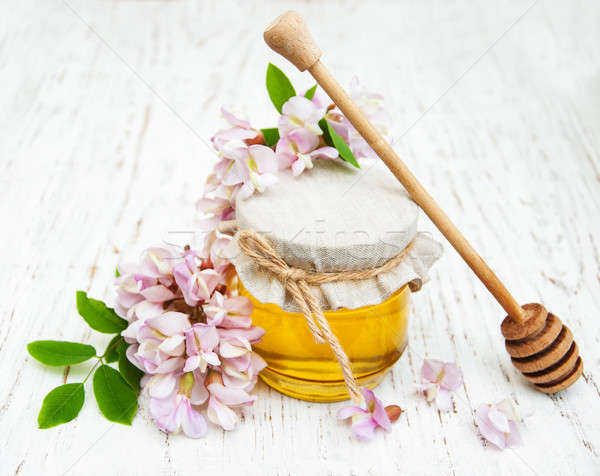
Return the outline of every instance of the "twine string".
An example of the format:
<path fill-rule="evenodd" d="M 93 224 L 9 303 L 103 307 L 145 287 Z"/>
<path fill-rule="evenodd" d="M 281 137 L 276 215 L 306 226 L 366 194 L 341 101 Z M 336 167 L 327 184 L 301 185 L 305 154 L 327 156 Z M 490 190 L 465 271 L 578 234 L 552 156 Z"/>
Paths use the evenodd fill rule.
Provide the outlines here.
<path fill-rule="evenodd" d="M 238 245 L 241 251 L 253 261 L 259 267 L 269 272 L 279 279 L 283 286 L 287 290 L 302 313 L 313 336 L 318 343 L 328 343 L 334 354 L 340 366 L 346 387 L 353 401 L 357 403 L 362 402 L 363 398 L 358 384 L 352 372 L 350 360 L 329 325 L 318 300 L 311 291 L 309 286 L 318 286 L 322 284 L 341 281 L 365 280 L 390 271 L 396 268 L 405 258 L 414 244 L 414 239 L 398 254 L 380 266 L 363 270 L 353 270 L 334 272 L 315 272 L 289 266 L 273 248 L 265 238 L 253 230 L 243 230 L 238 232 Z"/>

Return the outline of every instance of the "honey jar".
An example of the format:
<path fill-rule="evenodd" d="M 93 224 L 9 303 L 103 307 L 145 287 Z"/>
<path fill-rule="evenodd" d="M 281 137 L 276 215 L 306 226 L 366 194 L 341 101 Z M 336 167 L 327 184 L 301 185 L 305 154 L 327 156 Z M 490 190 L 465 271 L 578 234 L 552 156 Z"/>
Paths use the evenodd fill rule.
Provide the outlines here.
<path fill-rule="evenodd" d="M 426 279 L 428 270 L 441 254 L 441 246 L 427 235 L 417 232 L 418 209 L 387 169 L 374 165 L 356 170 L 346 164 L 332 161 L 321 161 L 298 177 L 280 173 L 279 182 L 264 192 L 237 202 L 236 215 L 238 231 L 227 250 L 227 256 L 236 267 L 239 294 L 249 298 L 253 305 L 252 323 L 265 329 L 266 335 L 253 347 L 268 364 L 259 376 L 269 385 L 284 394 L 300 399 L 319 402 L 341 401 L 348 398 L 348 375 L 344 376 L 341 367 L 345 361 L 358 385 L 372 388 L 379 384 L 404 351 L 408 341 L 407 331 L 411 293 L 419 290 Z M 247 229 L 260 238 L 271 251 L 257 261 L 255 250 L 247 251 Z M 313 322 L 317 312 L 307 312 L 298 294 L 313 298 L 325 321 Z M 319 341 L 319 330 L 324 322 L 337 343 Z M 340 360 L 340 347 L 346 356 Z"/>

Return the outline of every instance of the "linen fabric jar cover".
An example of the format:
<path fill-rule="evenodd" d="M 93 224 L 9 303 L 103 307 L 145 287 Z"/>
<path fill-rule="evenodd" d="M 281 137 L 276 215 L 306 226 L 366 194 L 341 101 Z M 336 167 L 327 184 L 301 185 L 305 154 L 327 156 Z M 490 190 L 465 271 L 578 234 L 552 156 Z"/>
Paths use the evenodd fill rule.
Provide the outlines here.
<path fill-rule="evenodd" d="M 386 168 L 377 163 L 358 169 L 342 162 L 321 160 L 315 163 L 314 168 L 297 177 L 285 172 L 279 174 L 279 181 L 261 194 L 237 200 L 236 215 L 238 230 L 253 230 L 267 239 L 273 248 L 289 266 L 322 273 L 363 270 L 379 267 L 409 247 L 399 265 L 392 270 L 367 279 L 324 283 L 310 288 L 323 310 L 350 309 L 382 303 L 405 284 L 415 293 L 428 278 L 428 270 L 442 253 L 441 245 L 425 234 L 417 232 L 418 207 Z M 233 263 L 245 289 L 261 302 L 276 304 L 286 311 L 299 312 L 298 307 L 281 282 L 270 273 L 262 269 L 239 249 L 236 235 L 223 254 Z"/>

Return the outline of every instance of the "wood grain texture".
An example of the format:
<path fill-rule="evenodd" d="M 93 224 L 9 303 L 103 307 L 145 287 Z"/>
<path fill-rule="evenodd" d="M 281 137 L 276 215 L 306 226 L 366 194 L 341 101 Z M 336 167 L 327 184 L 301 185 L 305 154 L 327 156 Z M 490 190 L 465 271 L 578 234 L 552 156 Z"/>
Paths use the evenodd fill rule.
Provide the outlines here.
<path fill-rule="evenodd" d="M 5 3 L 0 20 L 0 197 L 3 237 L 0 253 L 0 427 L 0 474 L 165 474 L 342 474 L 592 474 L 600 464 L 600 331 L 597 321 L 600 305 L 600 6 L 592 1 L 539 1 L 506 33 L 531 3 L 518 0 L 442 2 L 297 2 L 45 1 L 24 0 Z M 161 434 L 151 422 L 144 401 L 131 429 L 102 420 L 89 389 L 81 415 L 71 424 L 44 431 L 36 430 L 36 417 L 44 394 L 63 381 L 63 370 L 44 368 L 26 355 L 25 342 L 43 338 L 77 339 L 103 349 L 109 338 L 90 332 L 75 313 L 75 289 L 83 289 L 99 299 L 112 300 L 113 269 L 124 253 L 135 256 L 144 248 L 161 241 L 184 243 L 194 239 L 194 203 L 213 159 L 204 142 L 216 128 L 220 105 L 243 105 L 257 127 L 274 126 L 275 116 L 263 86 L 267 60 L 284 67 L 295 84 L 309 87 L 314 83 L 270 52 L 262 40 L 263 28 L 279 13 L 293 8 L 307 18 L 326 55 L 325 61 L 345 85 L 355 73 L 371 89 L 385 93 L 394 112 L 396 150 L 451 217 L 522 303 L 540 298 L 572 330 L 586 364 L 584 378 L 565 392 L 551 397 L 532 389 L 510 362 L 497 328 L 505 314 L 449 246 L 424 289 L 414 296 L 410 347 L 377 392 L 386 403 L 397 403 L 405 410 L 392 431 L 365 445 L 353 441 L 345 425 L 334 420 L 340 404 L 326 405 L 294 401 L 259 384 L 256 406 L 244 410 L 244 422 L 237 431 L 226 433 L 214 428 L 203 441 Z M 508 394 L 535 412 L 523 427 L 524 446 L 503 453 L 483 444 L 474 423 L 473 411 L 480 403 L 499 400 Z M 465 385 L 456 395 L 454 413 L 439 414 L 414 392 L 423 357 L 457 361 L 465 373 Z M 89 367 L 72 365 L 66 381 L 82 379 Z M 425 217 L 420 226 L 442 239 Z"/>

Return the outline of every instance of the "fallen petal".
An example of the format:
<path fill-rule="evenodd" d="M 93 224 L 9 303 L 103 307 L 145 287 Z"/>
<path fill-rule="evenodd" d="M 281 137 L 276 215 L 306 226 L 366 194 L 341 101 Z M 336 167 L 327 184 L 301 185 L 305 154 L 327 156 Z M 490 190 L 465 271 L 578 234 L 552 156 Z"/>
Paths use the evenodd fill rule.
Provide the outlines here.
<path fill-rule="evenodd" d="M 443 362 L 438 360 L 432 359 L 425 359 L 421 371 L 422 377 L 425 381 L 432 382 L 437 382 L 438 376 L 442 371 L 444 366 Z"/>
<path fill-rule="evenodd" d="M 500 449 L 504 449 L 506 446 L 506 441 L 503 433 L 498 430 L 488 418 L 488 413 L 491 407 L 487 404 L 482 404 L 477 409 L 475 415 L 475 419 L 481 434 L 485 439 L 496 446 Z"/>
<path fill-rule="evenodd" d="M 449 391 L 442 388 L 440 388 L 437 393 L 435 400 L 436 407 L 440 410 L 446 412 L 451 410 L 453 406 L 452 402 L 452 398 Z"/>
<path fill-rule="evenodd" d="M 455 363 L 448 362 L 444 364 L 443 369 L 444 375 L 440 383 L 442 387 L 448 390 L 454 390 L 461 386 L 463 382 L 463 374 L 459 367 Z"/>

